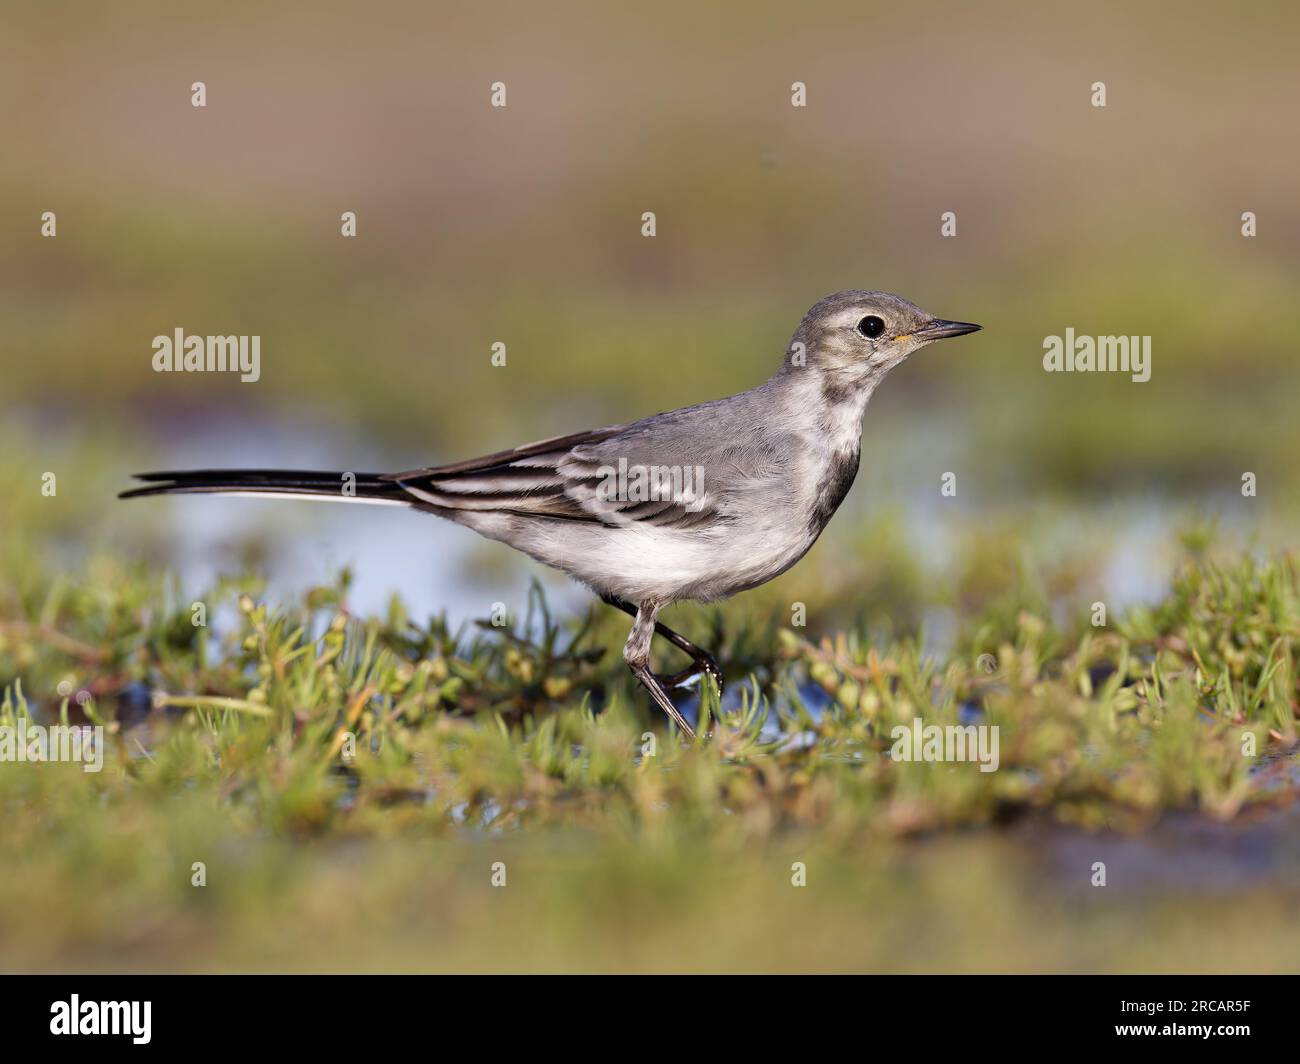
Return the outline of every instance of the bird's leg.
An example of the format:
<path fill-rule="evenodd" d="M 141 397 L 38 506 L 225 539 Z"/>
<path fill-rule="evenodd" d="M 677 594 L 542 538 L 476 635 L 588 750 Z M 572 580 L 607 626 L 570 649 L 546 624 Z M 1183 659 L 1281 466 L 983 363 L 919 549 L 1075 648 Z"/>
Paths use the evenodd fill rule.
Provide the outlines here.
<path fill-rule="evenodd" d="M 693 666 L 670 676 L 660 677 L 661 682 L 670 688 L 682 685 L 685 681 L 702 672 L 712 677 L 716 683 L 720 695 L 724 689 L 725 677 L 716 660 L 710 653 L 662 623 L 656 620 L 654 626 L 654 631 L 691 657 L 693 661 Z M 612 596 L 603 596 L 603 601 L 626 612 L 634 617 L 638 615 L 637 606 Z"/>
<path fill-rule="evenodd" d="M 626 662 L 635 677 L 647 690 L 655 701 L 690 739 L 695 739 L 695 733 L 665 692 L 649 667 L 651 642 L 655 633 L 655 620 L 658 609 L 656 604 L 643 602 L 636 612 L 634 622 L 623 653 Z"/>

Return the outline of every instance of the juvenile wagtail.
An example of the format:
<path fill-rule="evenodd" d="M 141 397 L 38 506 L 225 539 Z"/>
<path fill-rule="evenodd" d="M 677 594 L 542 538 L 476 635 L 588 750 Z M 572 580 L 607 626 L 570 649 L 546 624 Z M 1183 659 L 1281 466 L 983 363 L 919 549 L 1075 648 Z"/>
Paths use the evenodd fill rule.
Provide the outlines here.
<path fill-rule="evenodd" d="M 623 424 L 563 436 L 456 463 L 390 474 L 262 470 L 207 470 L 140 474 L 148 484 L 120 497 L 189 493 L 306 497 L 411 507 L 459 523 L 570 575 L 635 618 L 623 655 L 634 676 L 684 733 L 695 734 L 665 691 L 701 674 L 711 675 L 721 688 L 724 679 L 714 657 L 656 619 L 663 606 L 683 600 L 716 601 L 757 586 L 788 570 L 809 550 L 845 497 L 858 471 L 862 417 L 872 392 L 887 373 L 923 345 L 980 330 L 978 325 L 935 318 L 896 294 L 852 289 L 822 298 L 803 317 L 774 376 L 750 391 Z M 650 670 L 650 645 L 656 632 L 692 658 L 693 666 L 674 676 L 659 677 Z"/>

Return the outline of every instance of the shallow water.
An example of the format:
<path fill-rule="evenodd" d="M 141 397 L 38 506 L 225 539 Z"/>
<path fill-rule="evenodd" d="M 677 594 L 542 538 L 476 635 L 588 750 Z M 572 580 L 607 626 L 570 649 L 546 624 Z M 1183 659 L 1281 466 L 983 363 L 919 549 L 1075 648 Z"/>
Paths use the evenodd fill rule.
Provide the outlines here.
<path fill-rule="evenodd" d="M 1089 833 L 1055 825 L 1037 824 L 1013 833 L 1034 854 L 1050 880 L 1079 895 L 1093 891 L 1091 870 L 1095 861 L 1105 864 L 1106 889 L 1136 893 L 1227 893 L 1283 883 L 1300 886 L 1300 805 L 1279 809 L 1262 809 L 1229 823 L 1215 822 L 1192 813 L 1167 814 L 1154 826 L 1137 835 L 1108 832 Z"/>

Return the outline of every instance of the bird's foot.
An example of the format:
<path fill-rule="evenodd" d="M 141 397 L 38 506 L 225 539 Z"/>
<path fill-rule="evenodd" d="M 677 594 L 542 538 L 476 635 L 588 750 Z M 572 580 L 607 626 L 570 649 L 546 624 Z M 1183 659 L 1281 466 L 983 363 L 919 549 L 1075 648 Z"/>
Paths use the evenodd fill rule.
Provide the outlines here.
<path fill-rule="evenodd" d="M 696 733 L 669 697 L 664 689 L 661 679 L 653 674 L 647 667 L 633 665 L 632 670 L 637 679 L 659 706 L 677 725 L 682 732 L 692 741 L 696 738 Z"/>
<path fill-rule="evenodd" d="M 661 683 L 668 688 L 685 686 L 689 680 L 702 675 L 712 677 L 717 686 L 719 695 L 723 693 L 725 685 L 725 676 L 715 660 L 710 654 L 702 652 L 702 657 L 694 661 L 692 665 L 672 675 L 659 677 Z"/>

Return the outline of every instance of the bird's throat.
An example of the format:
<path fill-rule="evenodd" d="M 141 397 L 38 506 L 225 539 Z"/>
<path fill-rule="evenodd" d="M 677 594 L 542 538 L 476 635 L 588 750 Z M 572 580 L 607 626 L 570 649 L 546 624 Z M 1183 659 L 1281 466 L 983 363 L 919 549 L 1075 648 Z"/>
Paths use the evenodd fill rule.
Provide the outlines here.
<path fill-rule="evenodd" d="M 860 460 L 860 449 L 856 440 L 851 449 L 833 452 L 817 485 L 810 516 L 808 531 L 815 539 L 825 527 L 847 495 L 858 472 Z"/>

